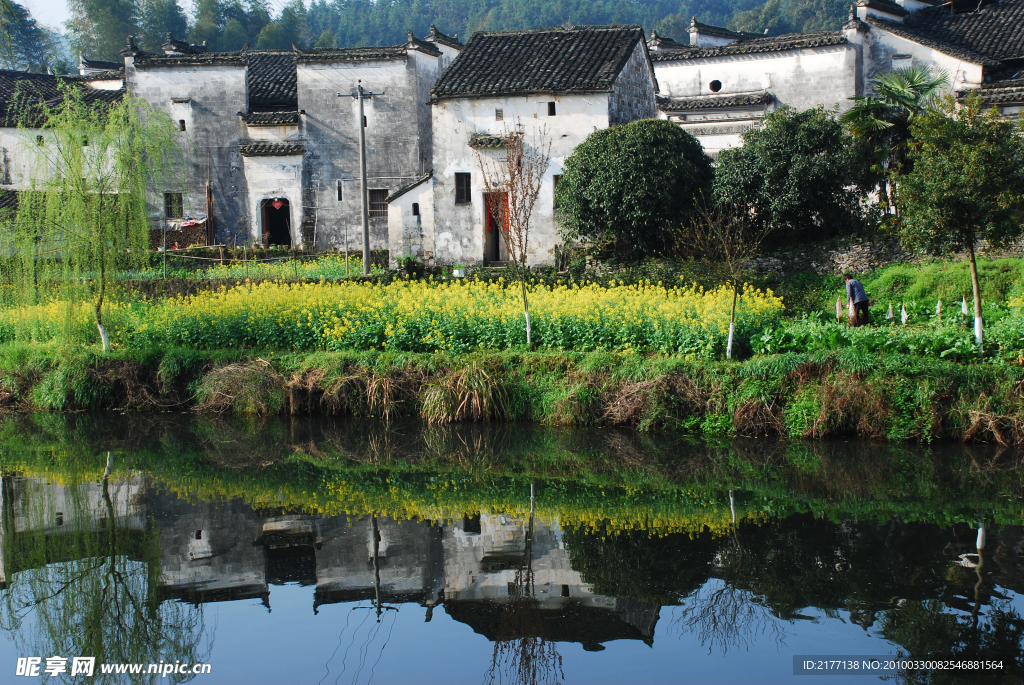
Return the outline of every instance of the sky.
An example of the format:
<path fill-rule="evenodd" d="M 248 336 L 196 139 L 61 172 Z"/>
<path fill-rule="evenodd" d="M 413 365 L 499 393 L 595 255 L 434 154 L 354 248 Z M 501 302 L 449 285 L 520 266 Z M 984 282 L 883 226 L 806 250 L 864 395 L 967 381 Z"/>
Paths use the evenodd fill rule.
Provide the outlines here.
<path fill-rule="evenodd" d="M 63 24 L 70 17 L 66 0 L 19 0 L 19 2 L 27 7 L 33 16 L 42 24 L 58 30 L 63 34 L 64 30 Z M 179 4 L 184 10 L 187 16 L 192 14 L 192 0 L 179 0 Z M 277 0 L 271 0 L 270 4 L 272 8 L 279 10 L 284 3 Z"/>

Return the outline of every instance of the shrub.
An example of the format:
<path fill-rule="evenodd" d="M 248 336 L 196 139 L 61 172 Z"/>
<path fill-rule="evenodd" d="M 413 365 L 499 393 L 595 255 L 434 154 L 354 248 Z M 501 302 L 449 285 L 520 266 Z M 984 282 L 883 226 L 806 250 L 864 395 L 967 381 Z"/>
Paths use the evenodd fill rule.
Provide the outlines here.
<path fill-rule="evenodd" d="M 616 253 L 628 259 L 664 254 L 669 226 L 689 223 L 688 218 L 702 196 L 708 193 L 713 175 L 711 161 L 698 141 L 675 124 L 664 120 L 643 120 L 592 133 L 566 160 L 556 194 L 560 223 L 566 237 L 572 239 L 594 239 L 610 235 L 616 241 Z"/>

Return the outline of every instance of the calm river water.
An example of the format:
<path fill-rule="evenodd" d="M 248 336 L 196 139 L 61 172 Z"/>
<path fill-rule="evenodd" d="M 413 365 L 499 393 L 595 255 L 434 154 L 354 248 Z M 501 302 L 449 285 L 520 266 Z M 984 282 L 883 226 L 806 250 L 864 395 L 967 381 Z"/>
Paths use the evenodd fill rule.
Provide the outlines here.
<path fill-rule="evenodd" d="M 865 443 L 806 444 L 764 440 L 706 442 L 605 430 L 570 431 L 526 426 L 429 426 L 358 421 L 231 421 L 169 414 L 154 416 L 38 415 L 0 420 L 0 544 L 0 682 L 269 684 L 714 683 L 852 682 L 1020 682 L 1024 667 L 1024 477 L 1019 454 L 983 446 L 896 447 Z M 993 671 L 898 669 L 866 675 L 794 675 L 795 662 L 821 662 L 827 656 L 863 665 L 896 657 L 1000 663 Z"/>

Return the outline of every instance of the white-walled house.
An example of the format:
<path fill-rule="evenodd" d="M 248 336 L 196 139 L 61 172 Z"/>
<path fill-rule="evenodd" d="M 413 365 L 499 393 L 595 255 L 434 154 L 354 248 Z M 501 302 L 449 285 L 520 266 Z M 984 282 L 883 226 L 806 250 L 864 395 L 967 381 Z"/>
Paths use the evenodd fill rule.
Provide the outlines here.
<path fill-rule="evenodd" d="M 554 218 L 554 186 L 570 153 L 594 131 L 656 115 L 657 84 L 642 29 L 636 26 L 581 26 L 476 34 L 431 90 L 433 141 L 433 172 L 388 197 L 391 259 L 410 254 L 433 263 L 474 265 L 508 260 L 496 226 L 486 207 L 482 168 L 504 158 L 504 138 L 518 126 L 526 145 L 550 146 L 550 160 L 531 219 L 528 258 L 530 265 L 550 262 L 559 239 Z"/>
<path fill-rule="evenodd" d="M 359 102 L 349 95 L 360 85 L 375 95 L 364 101 L 363 125 L 366 133 L 371 249 L 387 248 L 388 236 L 386 196 L 430 169 L 431 143 L 430 88 L 462 46 L 433 27 L 423 41 L 409 33 L 405 44 L 380 47 L 270 51 L 212 52 L 169 38 L 162 55 L 146 54 L 131 44 L 125 54 L 128 91 L 145 99 L 153 108 L 165 110 L 180 125 L 181 139 L 188 153 L 187 189 L 177 206 L 212 217 L 211 240 L 230 243 L 258 242 L 263 244 L 325 248 L 361 247 L 362 228 L 359 171 Z"/>
<path fill-rule="evenodd" d="M 1024 97 L 1024 0 L 989 0 L 932 4 L 930 0 L 858 0 L 847 22 L 840 30 L 769 37 L 738 33 L 692 21 L 686 43 L 654 35 L 649 45 L 661 91 L 658 113 L 696 136 L 710 154 L 741 144 L 741 133 L 759 125 L 765 113 L 783 105 L 801 110 L 820 105 L 837 108 L 841 112 L 852 106 L 851 97 L 870 94 L 872 77 L 895 68 L 923 65 L 949 75 L 949 92 L 961 94 L 980 88 L 985 101 L 1000 107 L 1005 116 L 1018 116 Z"/>

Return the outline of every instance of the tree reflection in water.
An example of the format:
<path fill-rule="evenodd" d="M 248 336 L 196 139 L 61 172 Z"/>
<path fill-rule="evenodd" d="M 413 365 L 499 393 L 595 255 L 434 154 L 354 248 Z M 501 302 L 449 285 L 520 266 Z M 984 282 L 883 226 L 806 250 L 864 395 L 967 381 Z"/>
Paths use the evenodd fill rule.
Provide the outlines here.
<path fill-rule="evenodd" d="M 161 661 L 206 662 L 213 640 L 207 634 L 201 605 L 161 601 L 157 588 L 160 553 L 158 534 L 143 521 L 131 521 L 132 498 L 141 496 L 140 488 L 131 487 L 130 479 L 111 481 L 113 459 L 108 453 L 107 466 L 97 492 L 95 484 L 76 484 L 58 489 L 37 483 L 25 492 L 18 513 L 23 530 L 16 530 L 11 499 L 13 488 L 11 478 L 4 478 L 4 537 L 13 538 L 14 553 L 7 559 L 16 567 L 0 606 L 0 628 L 10 633 L 20 654 L 67 657 L 70 673 L 72 656 L 96 657 L 94 683 L 126 683 L 126 675 L 101 674 L 101 663 L 157 663 Z M 190 674 L 171 674 L 167 682 L 182 682 L 194 677 Z M 128 675 L 128 682 L 148 682 L 151 677 L 144 674 Z"/>
<path fill-rule="evenodd" d="M 744 553 L 737 522 L 734 493 L 730 489 L 729 494 L 732 523 L 732 533 L 728 542 L 719 549 L 714 562 L 721 571 L 722 581 L 710 581 L 686 598 L 674 624 L 682 630 L 693 633 L 710 652 L 717 648 L 726 653 L 730 647 L 751 648 L 758 636 L 767 636 L 781 645 L 786 637 L 781 622 L 773 614 L 764 597 L 739 587 L 730 581 L 756 569 L 747 568 L 751 561 Z"/>
<path fill-rule="evenodd" d="M 541 615 L 540 604 L 536 597 L 532 564 L 535 501 L 534 486 L 531 484 L 530 511 L 526 528 L 524 555 L 509 587 L 509 597 L 501 616 L 498 637 L 494 644 L 491 665 L 487 673 L 487 683 L 514 683 L 526 685 L 552 685 L 564 679 L 561 656 L 557 650 L 555 643 L 545 639 L 545 624 Z"/>

